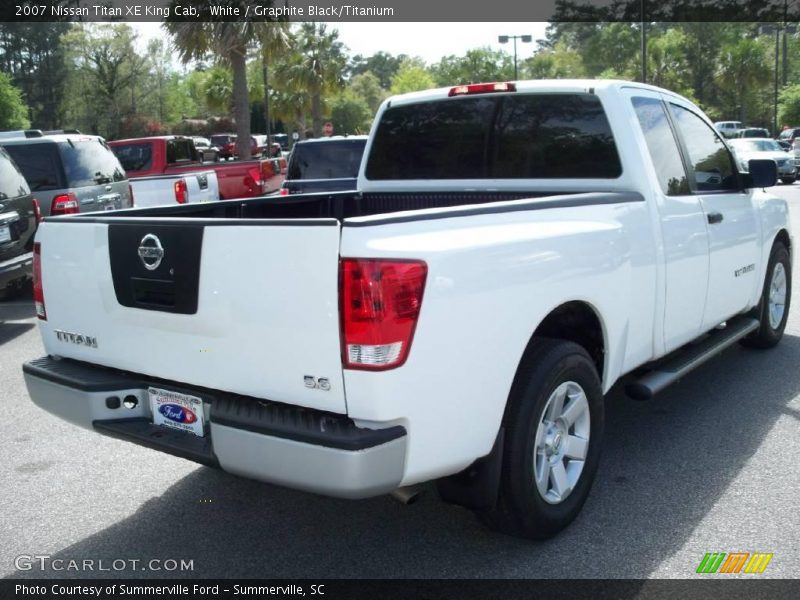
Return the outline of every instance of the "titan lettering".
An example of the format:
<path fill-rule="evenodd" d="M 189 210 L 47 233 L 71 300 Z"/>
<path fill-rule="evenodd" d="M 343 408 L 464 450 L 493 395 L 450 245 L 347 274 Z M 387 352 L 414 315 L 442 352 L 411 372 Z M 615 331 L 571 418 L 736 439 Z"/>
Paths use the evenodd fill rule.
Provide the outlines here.
<path fill-rule="evenodd" d="M 94 337 L 56 329 L 54 332 L 59 341 L 67 342 L 82 346 L 97 348 L 98 346 L 97 339 Z"/>

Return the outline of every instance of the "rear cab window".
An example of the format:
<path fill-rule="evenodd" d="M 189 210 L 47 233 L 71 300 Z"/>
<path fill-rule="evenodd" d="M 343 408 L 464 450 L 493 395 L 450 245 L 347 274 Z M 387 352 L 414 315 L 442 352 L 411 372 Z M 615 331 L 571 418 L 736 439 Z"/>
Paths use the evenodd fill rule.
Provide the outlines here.
<path fill-rule="evenodd" d="M 374 136 L 365 172 L 368 180 L 433 179 L 520 179 L 591 178 L 614 179 L 622 175 L 622 167 L 611 129 L 599 97 L 588 93 L 515 93 L 498 95 L 471 96 L 396 106 L 384 112 Z"/>
<path fill-rule="evenodd" d="M 152 169 L 152 143 L 130 143 L 128 144 L 115 144 L 112 148 L 114 153 L 125 171 L 129 173 L 142 171 L 146 172 Z"/>
<path fill-rule="evenodd" d="M 68 187 L 82 187 L 123 181 L 127 179 L 124 169 L 115 155 L 105 143 L 93 138 L 82 138 L 58 143 L 58 149 L 62 159 Z"/>
<path fill-rule="evenodd" d="M 167 141 L 166 154 L 166 159 L 168 164 L 191 162 L 195 161 L 194 152 L 194 146 L 192 141 L 187 139 L 175 139 Z"/>
<path fill-rule="evenodd" d="M 288 171 L 287 180 L 308 179 L 357 178 L 366 140 L 361 140 L 348 140 L 302 143 L 296 145 L 291 156 Z"/>

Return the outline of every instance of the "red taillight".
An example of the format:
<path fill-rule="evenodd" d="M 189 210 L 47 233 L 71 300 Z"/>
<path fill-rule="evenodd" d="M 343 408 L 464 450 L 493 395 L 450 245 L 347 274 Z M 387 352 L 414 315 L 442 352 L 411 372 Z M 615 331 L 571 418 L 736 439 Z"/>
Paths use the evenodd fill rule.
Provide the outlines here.
<path fill-rule="evenodd" d="M 37 317 L 42 320 L 47 320 L 42 282 L 41 259 L 41 244 L 35 241 L 33 253 L 33 296 Z"/>
<path fill-rule="evenodd" d="M 289 191 L 288 188 L 282 187 L 279 191 L 279 195 L 282 196 L 287 196 L 289 195 Z"/>
<path fill-rule="evenodd" d="M 134 205 L 134 194 L 133 189 L 131 184 L 129 184 L 129 207 L 133 207 Z"/>
<path fill-rule="evenodd" d="M 185 179 L 181 178 L 174 183 L 174 187 L 175 199 L 177 203 L 182 204 L 187 203 L 188 197 L 188 188 Z"/>
<path fill-rule="evenodd" d="M 36 225 L 38 226 L 42 219 L 41 208 L 38 199 L 34 198 L 33 197 L 32 201 L 35 220 Z"/>
<path fill-rule="evenodd" d="M 340 292 L 343 364 L 345 368 L 375 370 L 389 369 L 401 366 L 407 359 L 420 310 L 427 273 L 427 266 L 423 261 L 363 259 L 342 259 L 340 269 Z"/>
<path fill-rule="evenodd" d="M 499 92 L 516 92 L 516 87 L 514 83 L 502 82 L 496 82 L 494 83 L 489 83 L 462 85 L 451 88 L 448 94 L 450 97 L 455 96 Z"/>
<path fill-rule="evenodd" d="M 71 192 L 70 193 L 57 195 L 53 199 L 51 207 L 51 215 L 55 216 L 58 215 L 63 215 L 79 213 L 79 204 L 76 195 Z"/>
<path fill-rule="evenodd" d="M 261 162 L 261 181 L 262 193 L 265 194 L 269 191 L 269 181 L 278 174 L 275 172 L 275 168 L 274 162 L 267 160 Z"/>

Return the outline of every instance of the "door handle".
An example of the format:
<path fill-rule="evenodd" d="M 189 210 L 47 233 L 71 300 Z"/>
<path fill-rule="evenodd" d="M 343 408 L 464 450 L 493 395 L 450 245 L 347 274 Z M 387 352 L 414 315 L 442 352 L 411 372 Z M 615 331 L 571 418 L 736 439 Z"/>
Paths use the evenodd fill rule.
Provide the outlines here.
<path fill-rule="evenodd" d="M 716 212 L 712 212 L 707 214 L 707 219 L 709 224 L 717 224 L 723 222 L 723 217 L 722 213 Z"/>

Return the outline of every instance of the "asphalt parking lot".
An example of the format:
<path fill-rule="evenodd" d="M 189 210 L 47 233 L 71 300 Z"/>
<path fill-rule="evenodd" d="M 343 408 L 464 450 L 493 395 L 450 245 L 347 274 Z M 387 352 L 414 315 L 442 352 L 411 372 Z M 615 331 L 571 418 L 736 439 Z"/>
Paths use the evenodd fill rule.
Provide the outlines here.
<path fill-rule="evenodd" d="M 681 578 L 692 577 L 705 552 L 772 552 L 774 556 L 763 576 L 791 578 L 800 575 L 800 355 L 800 298 L 796 294 L 784 340 L 771 352 L 732 348 L 648 403 L 636 403 L 614 390 L 608 397 L 606 444 L 595 487 L 578 521 L 554 539 L 536 544 L 490 533 L 468 511 L 441 503 L 431 488 L 414 505 L 404 506 L 388 496 L 357 502 L 330 499 L 249 481 L 73 427 L 38 409 L 28 399 L 21 374 L 21 362 L 43 355 L 30 301 L 0 302 L 0 537 L 0 577 L 109 577 L 311 577 Z M 192 560 L 192 572 L 154 571 L 128 567 L 123 572 L 16 570 L 15 559 L 22 555 L 47 555 L 53 559 L 106 561 Z M 800 233 L 800 185 L 774 188 L 791 202 L 793 230 Z M 800 282 L 797 252 L 793 280 Z"/>

